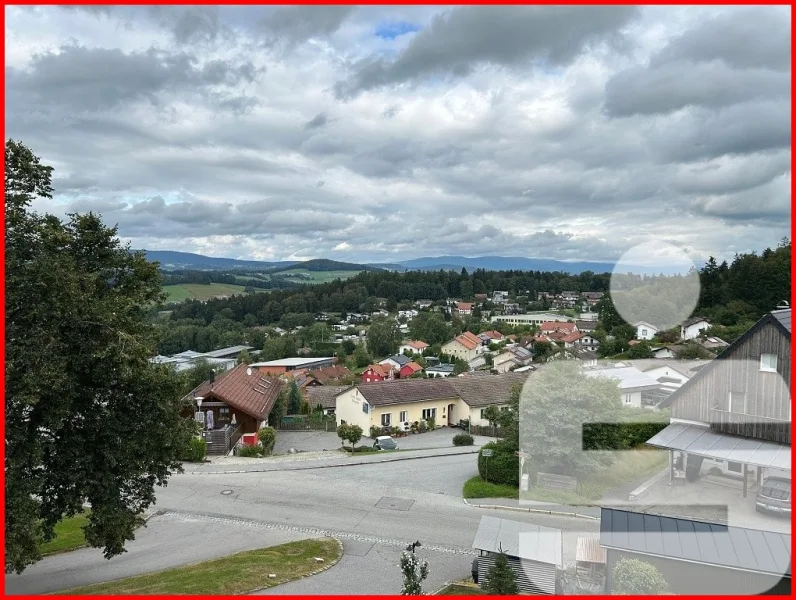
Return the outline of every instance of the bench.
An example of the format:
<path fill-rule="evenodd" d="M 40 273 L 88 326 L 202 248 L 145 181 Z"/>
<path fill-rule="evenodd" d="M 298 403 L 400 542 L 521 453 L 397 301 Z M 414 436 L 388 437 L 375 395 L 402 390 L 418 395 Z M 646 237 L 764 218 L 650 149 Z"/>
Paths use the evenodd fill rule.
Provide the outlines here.
<path fill-rule="evenodd" d="M 567 476 L 540 472 L 541 473 L 537 473 L 536 483 L 537 487 L 548 489 L 552 489 L 572 491 L 576 491 L 577 487 L 577 478 Z"/>

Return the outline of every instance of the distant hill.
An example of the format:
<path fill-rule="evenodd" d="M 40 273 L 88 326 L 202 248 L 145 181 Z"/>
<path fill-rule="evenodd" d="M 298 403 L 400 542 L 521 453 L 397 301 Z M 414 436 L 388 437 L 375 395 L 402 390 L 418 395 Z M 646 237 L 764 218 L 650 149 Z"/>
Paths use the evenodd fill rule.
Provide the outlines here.
<path fill-rule="evenodd" d="M 276 268 L 268 271 L 273 274 L 285 271 L 301 269 L 313 272 L 346 271 L 383 271 L 383 267 L 368 265 L 336 261 L 328 259 L 310 259 L 312 260 L 298 262 L 285 266 Z"/>
<path fill-rule="evenodd" d="M 301 261 L 277 261 L 273 262 L 244 260 L 225 258 L 210 257 L 198 254 L 166 250 L 158 251 L 143 250 L 146 254 L 148 260 L 159 262 L 162 270 L 216 270 L 239 269 L 256 269 L 263 270 L 288 267 Z"/>
<path fill-rule="evenodd" d="M 572 274 L 578 274 L 588 270 L 599 274 L 612 272 L 615 266 L 615 262 L 589 262 L 585 261 L 571 262 L 549 259 L 542 259 L 519 257 L 485 256 L 481 257 L 441 256 L 439 257 L 425 257 L 403 261 L 399 263 L 408 270 L 415 271 L 460 270 L 464 268 L 471 272 L 479 268 L 494 271 L 505 271 L 509 270 L 526 271 L 561 272 Z M 647 275 L 660 274 L 675 274 L 676 269 L 642 267 L 633 267 L 634 272 Z"/>

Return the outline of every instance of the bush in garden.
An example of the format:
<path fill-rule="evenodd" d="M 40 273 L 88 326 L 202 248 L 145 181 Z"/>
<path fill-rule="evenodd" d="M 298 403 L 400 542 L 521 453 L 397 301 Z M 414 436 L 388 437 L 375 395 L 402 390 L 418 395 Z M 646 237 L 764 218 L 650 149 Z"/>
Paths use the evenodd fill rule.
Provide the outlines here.
<path fill-rule="evenodd" d="M 263 449 L 260 445 L 256 444 L 244 444 L 238 448 L 237 456 L 244 457 L 259 457 L 263 455 Z"/>
<path fill-rule="evenodd" d="M 668 593 L 668 585 L 662 574 L 654 565 L 638 559 L 622 558 L 615 565 L 613 571 L 613 593 L 620 595 L 656 595 Z"/>
<path fill-rule="evenodd" d="M 275 445 L 276 437 L 276 430 L 270 427 L 262 427 L 257 433 L 258 439 L 262 445 L 263 454 L 267 456 L 272 453 Z"/>
<path fill-rule="evenodd" d="M 381 428 L 374 425 L 371 425 L 369 429 L 369 436 L 371 439 L 375 439 L 379 436 L 381 435 L 382 428 L 381 430 Z"/>
<path fill-rule="evenodd" d="M 515 455 L 514 450 L 507 444 L 502 443 L 499 441 L 486 444 L 478 452 L 478 466 L 479 474 L 483 480 L 498 484 L 505 484 L 519 487 L 519 457 Z M 491 457 L 484 457 L 482 451 L 486 449 L 490 449 L 494 452 Z"/>
<path fill-rule="evenodd" d="M 423 433 L 427 431 L 428 427 L 426 421 L 421 421 L 419 422 L 418 431 L 419 433 Z"/>
<path fill-rule="evenodd" d="M 466 433 L 459 433 L 453 437 L 453 446 L 470 446 L 474 445 L 474 438 L 470 434 Z"/>
<path fill-rule="evenodd" d="M 204 439 L 200 437 L 192 437 L 188 443 L 187 447 L 184 451 L 184 455 L 183 460 L 189 462 L 200 462 L 204 461 L 206 454 L 206 443 Z"/>
<path fill-rule="evenodd" d="M 428 430 L 434 430 L 436 426 L 436 424 L 435 419 L 432 417 L 426 420 Z"/>

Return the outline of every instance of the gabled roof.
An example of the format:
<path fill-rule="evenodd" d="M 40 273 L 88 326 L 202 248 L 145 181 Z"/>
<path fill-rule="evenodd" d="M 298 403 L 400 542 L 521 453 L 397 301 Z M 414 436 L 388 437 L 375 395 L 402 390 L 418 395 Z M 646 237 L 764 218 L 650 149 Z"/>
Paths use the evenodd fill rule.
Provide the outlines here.
<path fill-rule="evenodd" d="M 710 324 L 710 321 L 705 318 L 701 317 L 692 317 L 682 322 L 682 327 L 686 328 L 690 326 L 698 323 L 703 322 Z"/>
<path fill-rule="evenodd" d="M 413 347 L 412 348 L 419 350 L 422 350 L 429 347 L 429 346 L 430 345 L 423 341 L 418 340 L 414 340 L 408 342 L 402 345 Z"/>
<path fill-rule="evenodd" d="M 408 356 L 401 354 L 397 354 L 389 357 L 379 362 L 379 364 L 383 365 L 389 361 L 395 362 L 402 367 L 412 361 Z"/>
<path fill-rule="evenodd" d="M 459 310 L 472 310 L 473 306 L 473 304 L 472 303 L 464 302 L 457 302 L 455 307 Z"/>
<path fill-rule="evenodd" d="M 572 343 L 584 336 L 581 332 L 573 332 L 568 334 L 562 338 L 562 341 L 566 343 Z"/>
<path fill-rule="evenodd" d="M 592 331 L 597 329 L 598 324 L 599 323 L 595 321 L 577 320 L 576 323 L 578 329 L 584 331 Z"/>
<path fill-rule="evenodd" d="M 791 336 L 790 325 L 791 319 L 790 308 L 769 312 L 761 318 L 740 337 L 720 352 L 717 357 L 712 360 L 693 377 L 671 395 L 666 398 L 659 405 L 660 409 L 668 407 L 682 395 L 688 391 L 695 382 L 708 375 L 719 361 L 728 359 L 733 355 L 734 351 L 758 331 L 768 324 L 774 325 L 789 341 Z"/>
<path fill-rule="evenodd" d="M 308 374 L 322 384 L 326 384 L 327 382 L 343 378 L 352 374 L 349 369 L 342 365 L 335 365 L 312 370 Z"/>
<path fill-rule="evenodd" d="M 504 336 L 503 335 L 503 334 L 498 331 L 494 330 L 491 330 L 483 332 L 479 335 L 485 336 L 491 339 L 496 340 L 502 340 Z"/>
<path fill-rule="evenodd" d="M 576 323 L 568 322 L 557 322 L 553 321 L 551 322 L 545 321 L 540 326 L 540 331 L 547 332 L 560 330 L 573 331 L 576 327 Z"/>
<path fill-rule="evenodd" d="M 469 331 L 465 331 L 465 332 L 453 339 L 453 341 L 457 342 L 462 345 L 467 349 L 472 350 L 476 348 L 481 345 L 481 339 L 476 336 Z"/>
<path fill-rule="evenodd" d="M 462 377 L 449 380 L 457 394 L 469 407 L 477 407 L 495 404 L 505 404 L 509 401 L 512 388 L 516 385 L 524 385 L 530 375 L 529 373 L 508 373 L 478 377 Z"/>
<path fill-rule="evenodd" d="M 306 388 L 305 393 L 308 402 L 313 409 L 319 404 L 325 409 L 334 409 L 336 406 L 336 396 L 350 388 L 350 386 L 328 385 L 324 386 L 310 387 Z"/>
<path fill-rule="evenodd" d="M 256 370 L 245 364 L 241 364 L 220 375 L 216 376 L 215 381 L 205 381 L 192 392 L 193 397 L 215 398 L 259 420 L 266 420 L 280 391 L 286 383 L 277 377 L 264 376 Z"/>
<path fill-rule="evenodd" d="M 363 372 L 371 371 L 378 375 L 382 377 L 388 377 L 392 370 L 392 366 L 387 366 L 380 364 L 372 364 L 367 367 Z"/>
<path fill-rule="evenodd" d="M 416 373 L 422 371 L 423 368 L 417 363 L 413 361 L 412 361 L 403 366 L 402 369 L 407 368 L 408 368 L 413 372 L 411 373 Z"/>

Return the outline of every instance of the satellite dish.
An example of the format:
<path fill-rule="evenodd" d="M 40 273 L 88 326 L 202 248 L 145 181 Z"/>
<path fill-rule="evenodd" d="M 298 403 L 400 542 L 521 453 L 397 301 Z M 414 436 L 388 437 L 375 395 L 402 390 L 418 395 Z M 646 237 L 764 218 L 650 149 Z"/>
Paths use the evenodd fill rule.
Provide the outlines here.
<path fill-rule="evenodd" d="M 252 370 L 249 366 L 246 371 L 247 376 L 251 376 L 252 374 Z"/>

